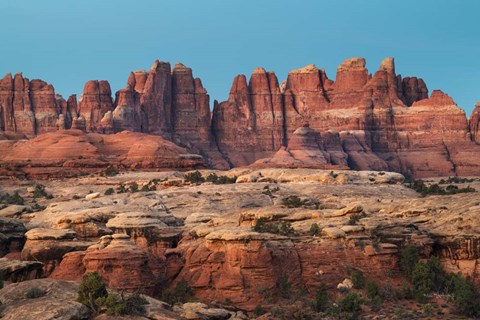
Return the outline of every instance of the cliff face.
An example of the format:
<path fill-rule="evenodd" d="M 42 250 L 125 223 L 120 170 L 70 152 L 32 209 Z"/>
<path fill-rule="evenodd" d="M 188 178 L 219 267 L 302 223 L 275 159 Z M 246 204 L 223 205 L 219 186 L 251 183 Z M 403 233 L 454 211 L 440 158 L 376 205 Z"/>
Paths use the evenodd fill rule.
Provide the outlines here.
<path fill-rule="evenodd" d="M 474 156 L 480 149 L 474 142 L 478 128 L 478 107 L 468 122 L 464 113 L 449 96 L 440 91 L 435 91 L 428 98 L 428 89 L 422 79 L 408 77 L 404 78 L 396 74 L 393 57 L 383 60 L 378 71 L 370 76 L 365 66 L 365 59 L 353 58 L 345 61 L 337 70 L 336 81 L 329 80 L 325 72 L 312 65 L 290 72 L 281 92 L 280 116 L 276 116 L 273 107 L 267 116 L 262 105 L 254 105 L 252 101 L 259 100 L 259 95 L 244 85 L 245 81 L 243 75 L 235 79 L 228 101 L 215 105 L 213 125 L 222 151 L 235 166 L 246 165 L 264 155 L 255 165 L 278 167 L 283 162 L 287 166 L 327 167 L 333 165 L 347 165 L 351 168 L 361 170 L 391 170 L 418 177 L 449 175 L 479 175 L 480 169 Z M 260 143 L 266 138 L 276 136 L 266 134 L 267 125 L 257 120 L 264 118 L 282 119 L 283 124 L 279 140 L 285 142 L 281 150 L 273 144 Z M 315 143 L 302 142 L 303 146 L 299 149 L 299 127 L 308 127 L 316 133 Z M 317 159 L 311 165 L 313 153 Z M 239 98 L 243 89 L 243 100 Z M 304 159 L 309 152 L 310 159 Z"/>
<path fill-rule="evenodd" d="M 3 131 L 18 132 L 30 137 L 43 133 L 57 130 L 56 122 L 58 117 L 61 113 L 61 103 L 60 98 L 56 97 L 53 86 L 46 83 L 40 80 L 31 80 L 24 78 L 21 73 L 17 73 L 13 78 L 11 74 L 7 74 L 0 82 L 0 129 Z"/>
<path fill-rule="evenodd" d="M 338 67 L 335 81 L 329 79 L 324 71 L 313 65 L 291 71 L 285 82 L 280 85 L 275 74 L 260 68 L 255 69 L 249 80 L 243 74 L 235 77 L 227 101 L 214 103 L 213 112 L 209 107 L 209 97 L 200 79 L 194 77 L 191 69 L 178 63 L 172 70 L 169 63 L 156 61 L 149 71 L 135 71 L 130 74 L 125 88 L 118 91 L 113 101 L 109 83 L 105 81 L 87 81 L 79 101 L 74 94 L 66 101 L 55 93 L 52 86 L 40 80 L 28 80 L 20 74 L 6 76 L 0 82 L 0 129 L 6 136 L 15 133 L 31 137 L 60 129 L 78 129 L 88 132 L 110 134 L 126 130 L 162 136 L 194 153 L 202 154 L 211 167 L 224 168 L 249 165 L 255 162 L 264 166 L 297 166 L 322 168 L 333 167 L 363 170 L 391 170 L 418 177 L 446 175 L 480 175 L 480 168 L 474 155 L 480 151 L 478 130 L 480 109 L 476 107 L 468 122 L 464 113 L 449 96 L 440 91 L 434 91 L 429 98 L 426 83 L 421 78 L 397 76 L 393 58 L 386 58 L 372 76 L 367 69 L 363 58 L 352 58 L 345 61 Z"/>

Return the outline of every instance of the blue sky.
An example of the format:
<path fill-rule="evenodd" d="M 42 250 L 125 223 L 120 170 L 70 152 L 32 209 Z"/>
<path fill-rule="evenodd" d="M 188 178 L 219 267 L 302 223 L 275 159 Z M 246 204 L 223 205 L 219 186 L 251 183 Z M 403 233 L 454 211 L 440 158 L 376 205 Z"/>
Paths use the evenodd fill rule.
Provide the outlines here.
<path fill-rule="evenodd" d="M 294 1 L 272 0 L 211 0 L 207 1 L 195 0 L 46 0 L 0 0 L 0 75 L 22 71 L 26 77 L 42 79 L 53 84 L 58 92 L 65 96 L 82 91 L 84 82 L 91 79 L 105 79 L 110 81 L 113 92 L 124 87 L 131 70 L 148 69 L 156 58 L 173 63 L 181 62 L 193 68 L 194 75 L 201 78 L 212 99 L 225 100 L 234 76 L 240 73 L 249 75 L 254 68 L 260 66 L 276 72 L 282 82 L 289 71 L 313 63 L 326 70 L 329 77 L 334 79 L 336 68 L 345 58 L 365 56 L 370 72 L 374 72 L 384 57 L 395 56 L 397 73 L 407 76 L 418 76 L 424 78 L 430 90 L 441 89 L 449 94 L 469 115 L 475 102 L 480 100 L 480 1 L 412 0 L 395 1 L 381 0 L 329 0 L 302 0 Z"/>

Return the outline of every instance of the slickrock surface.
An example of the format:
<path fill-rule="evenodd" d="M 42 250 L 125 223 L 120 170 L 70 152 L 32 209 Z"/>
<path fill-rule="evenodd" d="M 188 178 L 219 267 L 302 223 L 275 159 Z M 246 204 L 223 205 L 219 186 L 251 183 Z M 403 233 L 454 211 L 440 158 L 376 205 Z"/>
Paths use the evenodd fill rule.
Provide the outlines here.
<path fill-rule="evenodd" d="M 329 79 L 325 71 L 312 64 L 290 72 L 285 82 L 280 85 L 275 73 L 257 67 L 248 80 L 244 74 L 234 77 L 228 100 L 223 102 L 214 101 L 214 108 L 210 112 L 210 98 L 200 79 L 193 76 L 192 69 L 178 62 L 172 69 L 169 63 L 156 60 L 148 71 L 134 71 L 129 74 L 126 87 L 116 92 L 114 100 L 108 81 L 88 80 L 78 100 L 74 94 L 66 101 L 55 93 L 53 86 L 42 81 L 25 79 L 20 72 L 14 76 L 7 74 L 0 82 L 0 176 L 17 176 L 23 173 L 10 169 L 26 159 L 39 162 L 50 161 L 51 154 L 57 154 L 57 160 L 72 163 L 66 167 L 79 166 L 77 162 L 71 162 L 72 155 L 86 157 L 81 166 L 94 167 L 98 165 L 98 157 L 109 163 L 116 153 L 103 152 L 83 138 L 62 139 L 63 153 L 55 146 L 50 145 L 52 138 L 71 134 L 64 131 L 71 129 L 83 131 L 100 143 L 109 139 L 98 134 L 113 135 L 115 141 L 124 130 L 135 132 L 135 140 L 148 140 L 148 156 L 160 156 L 155 151 L 168 140 L 183 149 L 173 151 L 177 157 L 183 154 L 194 154 L 197 162 L 203 161 L 209 168 L 226 169 L 239 166 L 338 169 L 393 171 L 414 177 L 426 177 L 456 175 L 480 175 L 480 167 L 476 155 L 480 152 L 479 123 L 479 106 L 475 108 L 468 120 L 465 114 L 448 95 L 436 89 L 430 95 L 425 82 L 418 77 L 403 77 L 396 73 L 394 58 L 385 58 L 376 72 L 370 74 L 364 58 L 351 58 L 344 61 L 337 69 L 335 81 Z M 182 169 L 188 167 L 184 162 L 172 161 L 145 164 L 129 163 L 135 168 L 153 167 L 167 169 Z M 37 172 L 48 175 L 49 171 L 46 167 L 31 163 Z M 40 148 L 46 152 L 28 153 L 22 147 L 30 149 Z M 13 142 L 20 139 L 35 138 L 26 142 Z M 160 136 L 157 141 L 149 135 Z"/>
<path fill-rule="evenodd" d="M 3 254 L 10 259 L 18 259 L 20 249 L 22 259 L 43 262 L 43 273 L 50 278 L 79 281 L 86 272 L 98 271 L 113 289 L 145 292 L 159 298 L 166 289 L 172 290 L 184 280 L 202 303 L 225 302 L 250 313 L 268 294 L 273 304 L 279 301 L 279 282 L 286 280 L 294 292 L 304 290 L 310 298 L 323 282 L 332 296 L 338 293 L 337 285 L 350 277 L 347 271 L 353 268 L 363 271 L 367 279 L 395 287 L 401 286 L 405 280 L 400 270 L 399 257 L 402 249 L 410 245 L 417 246 L 424 258 L 433 254 L 439 257 L 446 270 L 473 276 L 478 273 L 479 242 L 480 226 L 477 221 L 480 208 L 477 192 L 450 195 L 421 197 L 418 193 L 404 186 L 404 177 L 399 173 L 368 171 L 266 168 L 240 168 L 229 171 L 201 171 L 204 178 L 212 173 L 237 177 L 236 183 L 223 185 L 208 183 L 198 185 L 184 181 L 185 172 L 131 172 L 108 177 L 95 176 L 64 180 L 42 181 L 53 198 L 35 198 L 27 191 L 35 182 L 4 181 L 0 193 L 17 191 L 25 200 L 24 206 L 30 208 L 34 201 L 46 209 L 19 212 L 14 219 L 5 220 L 5 234 L 11 234 L 13 226 L 18 225 L 18 231 L 26 236 L 26 244 L 20 243 L 15 257 L 11 257 L 7 246 Z M 261 232 L 252 228 L 260 221 L 273 225 L 289 224 L 294 229 L 285 234 Z M 174 311 L 182 315 L 202 312 L 203 305 L 187 306 Z M 468 184 L 480 191 L 480 179 Z M 84 196 L 99 192 L 99 197 L 88 200 Z M 311 235 L 312 224 L 318 224 L 318 233 Z M 104 195 L 110 187 L 114 191 Z"/>
<path fill-rule="evenodd" d="M 0 291 L 0 299 L 3 308 L 0 312 L 2 319 L 7 319 L 11 320 L 18 319 L 35 319 L 42 320 L 55 319 L 76 320 L 89 319 L 90 312 L 86 306 L 76 301 L 77 297 L 77 292 L 79 285 L 76 283 L 64 281 L 56 281 L 48 279 L 37 279 L 33 280 L 10 284 Z M 41 289 L 46 293 L 44 296 L 34 299 L 30 299 L 26 297 L 27 292 L 33 288 Z"/>
<path fill-rule="evenodd" d="M 74 282 L 49 279 L 37 279 L 18 283 L 10 284 L 0 291 L 0 301 L 2 305 L 0 312 L 1 319 L 15 320 L 19 319 L 32 320 L 44 320 L 59 319 L 63 320 L 114 319 L 134 319 L 169 320 L 190 319 L 225 319 L 238 320 L 247 318 L 234 318 L 235 312 L 228 311 L 224 309 L 216 308 L 208 308 L 208 306 L 198 303 L 196 304 L 192 303 L 177 306 L 175 311 L 168 310 L 166 304 L 160 301 L 147 296 L 143 297 L 149 302 L 145 306 L 145 316 L 120 316 L 94 315 L 91 310 L 81 303 L 77 302 L 79 284 Z M 46 294 L 35 298 L 27 298 L 26 294 L 33 289 L 40 290 Z M 196 315 L 195 318 L 190 317 L 186 318 L 183 316 L 191 314 Z"/>

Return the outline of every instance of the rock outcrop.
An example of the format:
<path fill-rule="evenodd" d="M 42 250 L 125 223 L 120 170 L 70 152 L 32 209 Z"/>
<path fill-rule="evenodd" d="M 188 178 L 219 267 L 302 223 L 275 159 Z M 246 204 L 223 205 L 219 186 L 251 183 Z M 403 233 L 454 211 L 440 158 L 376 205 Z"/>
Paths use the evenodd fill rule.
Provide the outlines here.
<path fill-rule="evenodd" d="M 129 236 L 115 234 L 112 236 L 103 236 L 103 243 L 98 246 L 94 246 L 81 255 L 83 266 L 80 270 L 69 270 L 77 273 L 83 269 L 85 273 L 97 271 L 104 277 L 110 288 L 114 289 L 134 291 L 141 290 L 148 293 L 152 293 L 155 285 L 154 277 L 148 265 L 149 258 L 147 252 L 142 250 L 129 240 Z"/>
<path fill-rule="evenodd" d="M 18 283 L 14 283 L 9 285 L 0 291 L 0 297 L 3 307 L 0 313 L 1 319 L 33 319 L 44 320 L 58 318 L 69 320 L 84 320 L 91 319 L 91 312 L 88 307 L 77 301 L 77 292 L 80 285 L 75 283 L 66 281 L 58 281 L 47 279 L 37 279 Z M 36 290 L 43 293 L 41 297 L 34 299 L 28 298 L 27 291 Z"/>
<path fill-rule="evenodd" d="M 107 112 L 114 110 L 111 91 L 109 83 L 106 81 L 93 81 L 89 81 L 85 84 L 83 93 L 80 98 L 78 105 L 78 117 L 84 117 L 86 125 L 85 129 L 90 132 L 105 132 L 101 122 Z"/>
<path fill-rule="evenodd" d="M 469 128 L 464 112 L 446 95 L 439 91 L 434 91 L 429 99 L 427 87 L 422 79 L 408 77 L 403 79 L 395 73 L 394 58 L 387 58 L 382 62 L 378 71 L 372 76 L 365 67 L 365 59 L 353 58 L 345 61 L 337 70 L 336 82 L 329 80 L 325 72 L 312 65 L 290 72 L 286 82 L 282 87 L 283 107 L 277 107 L 273 104 L 268 114 L 270 118 L 283 119 L 283 127 L 279 140 L 274 133 L 262 133 L 262 125 L 257 118 L 265 119 L 265 109 L 251 102 L 266 96 L 247 88 L 245 76 L 235 78 L 228 101 L 215 105 L 212 123 L 220 149 L 232 165 L 238 166 L 250 164 L 262 157 L 255 165 L 279 167 L 283 161 L 285 167 L 296 166 L 326 167 L 325 165 L 345 165 L 358 170 L 387 170 L 401 172 L 409 176 L 421 177 L 447 175 L 479 175 L 480 169 L 473 154 L 480 151 L 474 142 L 478 124 L 476 112 L 471 116 Z M 299 151 L 299 132 L 305 131 L 305 124 L 309 125 L 309 136 L 316 135 L 316 143 L 304 143 Z M 310 154 L 310 161 L 296 161 L 291 149 L 304 154 Z M 257 79 L 259 71 L 255 70 L 250 81 Z M 276 148 L 275 141 L 283 141 L 282 148 Z M 268 138 L 273 143 L 267 144 L 258 142 Z M 313 144 L 316 151 L 315 159 L 311 158 Z M 274 110 L 283 110 L 281 117 L 276 115 Z"/>
<path fill-rule="evenodd" d="M 13 166 L 20 175 L 25 175 L 34 177 L 73 176 L 83 173 L 104 171 L 110 167 L 120 169 L 138 169 L 151 170 L 161 168 L 205 168 L 206 164 L 201 156 L 193 154 L 189 154 L 187 150 L 176 145 L 158 136 L 125 131 L 116 134 L 104 135 L 93 133 L 88 133 L 78 130 L 65 130 L 42 135 L 30 140 L 21 140 L 15 143 L 0 144 L 0 161 L 1 165 Z"/>
<path fill-rule="evenodd" d="M 245 75 L 240 75 L 235 78 L 231 89 L 228 101 L 215 104 L 213 112 L 212 125 L 220 151 L 233 166 L 239 166 L 247 164 L 264 157 L 279 149 L 284 143 L 284 124 L 283 99 L 276 76 L 273 72 L 266 72 L 262 67 L 254 70 L 248 85 Z"/>
<path fill-rule="evenodd" d="M 2 181 L 2 194 L 17 192 L 25 199 L 24 207 L 34 208 L 33 203 L 41 205 L 36 211 L 9 205 L 8 215 L 13 214 L 26 223 L 11 219 L 4 220 L 3 237 L 17 233 L 28 240 L 18 248 L 7 246 L 8 253 L 0 262 L 0 267 L 8 276 L 8 282 L 25 280 L 45 274 L 50 279 L 31 282 L 43 289 L 43 281 L 54 290 L 54 279 L 80 281 L 84 274 L 95 271 L 102 275 L 110 288 L 128 292 L 143 292 L 157 296 L 168 297 L 182 290 L 205 304 L 215 300 L 220 308 L 224 303 L 249 312 L 268 298 L 265 308 L 282 307 L 294 295 L 301 294 L 303 301 L 311 301 L 320 286 L 325 285 L 331 297 L 344 298 L 338 286 L 351 286 L 352 269 L 363 272 L 366 281 L 373 281 L 400 290 L 408 280 L 399 263 L 402 250 L 408 246 L 417 247 L 421 258 L 438 257 L 445 270 L 470 276 L 478 284 L 480 248 L 478 215 L 480 179 L 449 179 L 451 185 L 440 183 L 441 187 L 448 190 L 470 186 L 470 192 L 445 195 L 421 195 L 405 185 L 403 175 L 393 172 L 322 169 L 248 168 L 244 167 L 225 172 L 202 170 L 204 178 L 213 173 L 237 177 L 236 183 L 220 185 L 211 183 L 193 184 L 185 182 L 186 173 L 177 171 L 131 172 L 107 177 L 87 176 L 70 179 L 54 179 L 42 181 L 52 198 L 33 198 L 32 188 L 37 182 L 8 180 Z M 302 127 L 297 145 L 321 152 L 321 148 L 313 144 L 308 127 Z M 16 289 L 18 300 L 23 299 L 27 285 L 7 284 Z M 187 305 L 182 313 L 201 313 L 204 306 Z M 3 293 L 15 291 L 3 289 L 0 293 L 2 304 L 8 308 L 14 307 Z M 310 158 L 295 154 L 296 147 L 291 150 L 299 160 L 306 162 Z M 19 261 L 18 249 L 22 250 L 23 261 Z M 30 300 L 31 307 L 38 307 L 35 300 Z M 427 184 L 437 183 L 439 179 L 430 179 Z M 436 93 L 437 99 L 449 99 Z M 51 298 L 49 289 L 44 299 Z"/>
<path fill-rule="evenodd" d="M 0 256 L 4 256 L 8 253 L 16 252 L 20 252 L 25 243 L 25 235 L 26 229 L 24 224 L 21 220 L 3 217 L 0 217 Z"/>
<path fill-rule="evenodd" d="M 61 112 L 61 106 L 55 94 L 53 86 L 41 80 L 30 80 L 23 77 L 21 73 L 17 73 L 13 78 L 11 74 L 7 74 L 0 82 L 0 115 L 2 119 L 0 121 L 0 129 L 3 131 L 20 132 L 30 137 L 40 134 L 57 130 L 56 122 L 58 117 Z"/>
<path fill-rule="evenodd" d="M 14 260 L 6 258 L 0 258 L 0 272 L 3 281 L 18 282 L 35 279 L 39 278 L 43 276 L 43 264 L 39 262 L 35 261 L 24 261 Z"/>
<path fill-rule="evenodd" d="M 476 142 L 474 143 L 480 144 L 480 102 L 477 102 L 473 111 L 469 119 L 469 122 L 470 132 L 472 136 L 472 140 Z"/>
<path fill-rule="evenodd" d="M 393 58 L 384 59 L 375 73 L 370 75 L 364 58 L 346 59 L 338 68 L 335 81 L 329 79 L 325 71 L 312 64 L 290 72 L 285 82 L 280 85 L 275 74 L 262 68 L 255 69 L 249 79 L 243 75 L 235 76 L 227 102 L 214 102 L 214 109 L 210 111 L 210 98 L 200 79 L 194 77 L 191 69 L 178 62 L 172 69 L 169 63 L 156 61 L 149 71 L 135 71 L 130 74 L 125 88 L 117 91 L 114 102 L 108 81 L 88 81 L 78 102 L 74 94 L 66 101 L 55 93 L 53 87 L 40 80 L 28 80 L 20 74 L 8 75 L 0 81 L 0 131 L 3 135 L 22 134 L 30 138 L 43 133 L 67 129 L 76 129 L 91 133 L 113 134 L 126 130 L 159 136 L 187 149 L 188 153 L 201 154 L 209 167 L 220 169 L 249 165 L 256 162 L 264 166 L 307 167 L 323 168 L 346 167 L 357 170 L 397 171 L 410 176 L 420 177 L 448 175 L 480 175 L 475 156 L 480 150 L 478 105 L 467 122 L 465 114 L 449 96 L 435 89 L 429 98 L 426 83 L 421 78 L 399 76 L 396 72 Z M 308 126 L 308 134 L 302 134 Z"/>

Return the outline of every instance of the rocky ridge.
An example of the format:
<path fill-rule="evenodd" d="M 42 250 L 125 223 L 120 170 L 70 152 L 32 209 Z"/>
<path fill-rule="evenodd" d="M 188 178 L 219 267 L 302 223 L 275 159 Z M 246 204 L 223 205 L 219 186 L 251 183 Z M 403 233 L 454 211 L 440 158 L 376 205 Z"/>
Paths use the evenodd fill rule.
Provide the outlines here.
<path fill-rule="evenodd" d="M 478 139 L 478 106 L 467 121 L 465 114 L 448 95 L 435 89 L 429 97 L 427 86 L 421 78 L 397 76 L 393 58 L 386 58 L 372 76 L 367 69 L 365 60 L 361 58 L 346 59 L 338 68 L 335 81 L 329 79 L 325 71 L 311 65 L 290 72 L 285 82 L 280 85 L 275 74 L 262 68 L 255 69 L 249 79 L 243 75 L 235 76 L 227 102 L 214 102 L 213 112 L 209 107 L 209 96 L 200 79 L 194 77 L 191 69 L 178 62 L 172 69 L 169 63 L 156 61 L 149 71 L 135 71 L 130 74 L 125 88 L 118 91 L 113 99 L 109 83 L 105 81 L 87 81 L 79 101 L 74 94 L 66 101 L 55 93 L 53 86 L 42 81 L 25 79 L 21 74 L 7 75 L 0 82 L 0 146 L 3 151 L 0 159 L 14 155 L 15 141 L 23 137 L 33 138 L 48 133 L 74 129 L 90 133 L 111 135 L 125 130 L 159 136 L 203 157 L 209 167 L 220 169 L 250 165 L 298 167 L 332 168 L 349 168 L 359 170 L 390 170 L 417 177 L 448 175 L 480 175 L 480 167 L 474 155 L 479 152 Z"/>

